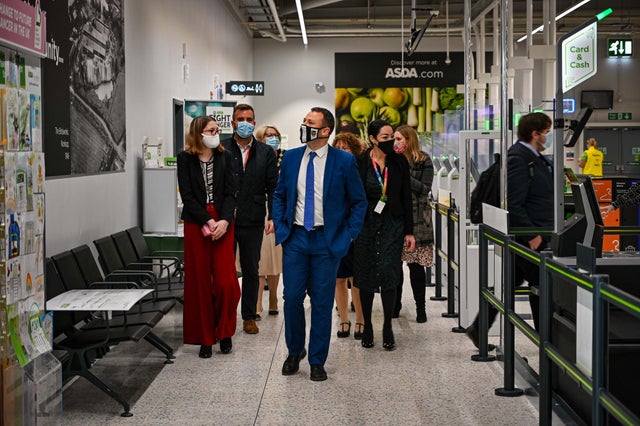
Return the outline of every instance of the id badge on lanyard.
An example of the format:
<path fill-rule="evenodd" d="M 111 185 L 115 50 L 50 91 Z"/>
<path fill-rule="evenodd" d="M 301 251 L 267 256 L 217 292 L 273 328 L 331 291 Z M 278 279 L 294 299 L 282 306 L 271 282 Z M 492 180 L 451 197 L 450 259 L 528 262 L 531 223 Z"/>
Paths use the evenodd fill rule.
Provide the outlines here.
<path fill-rule="evenodd" d="M 381 214 L 386 205 L 387 199 L 386 192 L 387 188 L 388 176 L 388 167 L 385 166 L 384 171 L 384 181 L 381 175 L 377 168 L 375 163 L 373 159 L 371 159 L 373 168 L 379 183 L 380 183 L 382 190 L 382 194 L 374 209 L 374 213 Z"/>

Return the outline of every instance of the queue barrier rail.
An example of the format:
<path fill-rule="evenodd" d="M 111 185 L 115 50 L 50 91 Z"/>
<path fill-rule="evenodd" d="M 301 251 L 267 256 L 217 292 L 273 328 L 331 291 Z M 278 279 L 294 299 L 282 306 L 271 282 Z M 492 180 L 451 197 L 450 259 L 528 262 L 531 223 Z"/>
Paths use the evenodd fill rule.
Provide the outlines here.
<path fill-rule="evenodd" d="M 456 244 L 459 232 L 459 215 L 453 202 L 449 206 L 439 203 L 435 203 L 435 248 L 434 253 L 435 275 L 435 296 L 430 297 L 431 300 L 440 301 L 447 301 L 447 311 L 442 313 L 442 317 L 449 318 L 459 318 L 459 307 L 456 311 L 456 299 L 459 305 L 460 297 L 459 292 L 456 296 L 455 277 L 459 270 L 459 244 Z M 447 273 L 447 296 L 442 296 L 442 263 L 446 263 Z M 443 220 L 443 217 L 446 218 L 446 236 L 447 246 L 445 251 L 442 246 L 442 236 L 441 232 Z M 451 330 L 455 332 L 464 332 L 464 329 L 458 325 Z"/>
<path fill-rule="evenodd" d="M 488 356 L 488 304 L 492 305 L 503 314 L 503 344 L 504 380 L 503 387 L 495 390 L 497 396 L 523 396 L 523 391 L 515 387 L 515 328 L 517 328 L 539 348 L 540 354 L 539 380 L 540 390 L 539 424 L 552 425 L 552 363 L 558 366 L 561 372 L 575 380 L 583 391 L 592 397 L 592 425 L 602 425 L 607 423 L 605 412 L 624 425 L 640 425 L 640 419 L 606 388 L 607 378 L 608 324 L 608 309 L 614 305 L 640 320 L 640 299 L 609 284 L 607 275 L 595 275 L 595 250 L 578 244 L 577 266 L 588 273 L 583 273 L 552 259 L 550 252 L 538 253 L 514 241 L 514 234 L 507 235 L 484 224 L 479 224 L 480 294 L 479 319 L 479 354 L 471 357 L 475 361 L 485 362 L 496 360 L 495 356 Z M 564 282 L 569 282 L 592 293 L 593 297 L 593 307 L 592 378 L 581 371 L 576 364 L 566 359 L 551 342 L 551 316 L 553 312 L 553 278 L 562 276 Z M 515 292 L 513 288 L 513 271 L 516 255 L 540 266 L 540 334 L 514 311 Z M 488 289 L 488 242 L 502 247 L 503 263 L 504 303 Z M 521 234 L 533 234 L 532 230 L 517 230 Z"/>

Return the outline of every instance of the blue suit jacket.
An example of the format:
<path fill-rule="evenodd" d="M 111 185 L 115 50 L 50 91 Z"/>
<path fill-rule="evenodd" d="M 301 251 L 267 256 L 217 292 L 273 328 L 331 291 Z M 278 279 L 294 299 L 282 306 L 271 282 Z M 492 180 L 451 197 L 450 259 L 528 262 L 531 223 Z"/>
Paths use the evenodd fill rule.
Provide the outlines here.
<path fill-rule="evenodd" d="M 351 154 L 329 146 L 327 155 L 323 185 L 323 205 L 324 235 L 331 254 L 339 258 L 345 257 L 351 241 L 356 238 L 362 228 L 366 212 L 367 202 L 362 182 L 359 175 L 355 157 Z M 297 180 L 302 159 L 306 146 L 294 149 L 287 150 L 283 156 L 280 166 L 280 173 L 277 186 L 274 195 L 273 212 L 272 216 L 275 228 L 276 244 L 281 244 L 289 238 L 295 219 L 295 210 L 297 198 Z"/>

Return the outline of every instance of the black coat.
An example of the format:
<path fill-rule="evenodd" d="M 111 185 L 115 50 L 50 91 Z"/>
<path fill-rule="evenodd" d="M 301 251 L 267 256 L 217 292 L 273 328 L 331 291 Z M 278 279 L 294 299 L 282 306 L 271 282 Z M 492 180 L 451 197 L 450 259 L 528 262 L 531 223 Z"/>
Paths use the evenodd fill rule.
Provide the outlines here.
<path fill-rule="evenodd" d="M 516 153 L 520 155 L 508 155 L 507 196 L 507 205 L 509 213 L 509 226 L 516 227 L 540 228 L 548 231 L 553 229 L 554 222 L 553 213 L 553 196 L 554 192 L 552 167 L 550 163 L 540 155 L 537 156 L 525 146 L 518 142 L 508 149 L 510 154 Z"/>
<path fill-rule="evenodd" d="M 202 226 L 212 218 L 206 210 L 206 188 L 198 155 L 183 151 L 177 157 L 178 184 L 183 205 L 181 217 L 184 221 L 195 223 Z M 226 151 L 221 152 L 214 149 L 214 191 L 214 203 L 220 219 L 227 220 L 230 224 L 233 220 L 236 203 L 237 182 L 231 166 L 232 158 L 231 154 Z"/>
<path fill-rule="evenodd" d="M 273 149 L 267 145 L 258 141 L 254 137 L 245 169 L 243 171 L 243 158 L 235 139 L 232 137 L 221 142 L 226 151 L 231 153 L 232 157 L 231 161 L 238 184 L 236 218 L 235 226 L 264 226 L 265 216 L 270 220 L 272 212 L 273 196 L 278 177 L 277 158 Z"/>
<path fill-rule="evenodd" d="M 408 162 L 404 155 L 393 153 L 386 156 L 385 165 L 388 169 L 387 198 L 385 209 L 390 209 L 392 216 L 402 216 L 404 224 L 404 235 L 413 235 L 413 218 L 412 199 L 410 175 L 410 167 Z M 370 153 L 371 149 L 356 157 L 363 184 L 366 182 L 366 177 L 367 173 L 375 173 L 371 160 Z M 377 204 L 379 198 L 373 197 L 369 194 L 366 195 L 370 206 Z"/>

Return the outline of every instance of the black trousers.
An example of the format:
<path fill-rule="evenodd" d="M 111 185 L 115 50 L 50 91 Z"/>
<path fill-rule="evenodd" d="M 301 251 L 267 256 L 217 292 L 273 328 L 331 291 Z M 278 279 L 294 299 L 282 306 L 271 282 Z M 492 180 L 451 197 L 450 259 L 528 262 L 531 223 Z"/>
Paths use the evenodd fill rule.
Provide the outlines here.
<path fill-rule="evenodd" d="M 235 242 L 240 258 L 240 264 L 242 271 L 242 279 L 241 314 L 243 320 L 254 320 L 256 316 L 256 310 L 258 294 L 259 280 L 258 272 L 260 257 L 261 246 L 264 233 L 264 226 L 239 226 L 235 225 Z"/>

